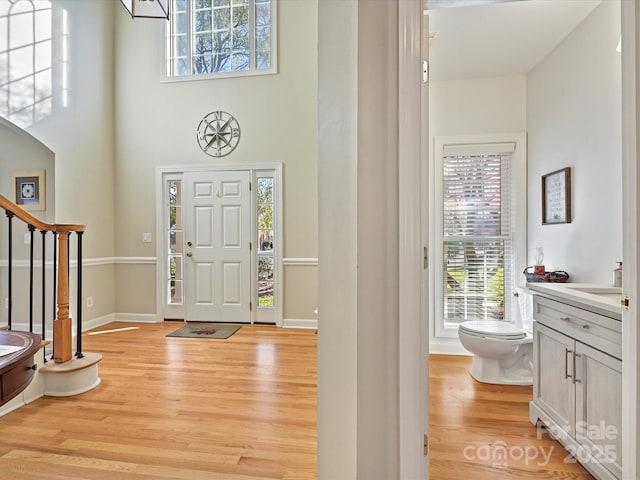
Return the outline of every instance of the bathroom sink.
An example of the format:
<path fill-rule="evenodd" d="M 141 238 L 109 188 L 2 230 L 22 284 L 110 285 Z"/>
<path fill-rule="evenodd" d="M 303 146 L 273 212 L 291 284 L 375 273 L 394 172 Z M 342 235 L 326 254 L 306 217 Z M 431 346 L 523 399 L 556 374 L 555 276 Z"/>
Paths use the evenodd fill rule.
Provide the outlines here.
<path fill-rule="evenodd" d="M 548 295 L 572 302 L 576 302 L 580 308 L 593 308 L 593 311 L 606 315 L 613 314 L 617 316 L 621 315 L 621 300 L 622 288 L 607 285 L 583 283 L 557 283 L 533 282 L 526 285 L 532 291 Z"/>
<path fill-rule="evenodd" d="M 620 287 L 598 286 L 581 286 L 579 285 L 573 286 L 569 284 L 565 284 L 565 288 L 567 288 L 575 291 L 598 296 L 603 298 L 607 298 L 613 300 L 619 301 L 622 290 Z"/>

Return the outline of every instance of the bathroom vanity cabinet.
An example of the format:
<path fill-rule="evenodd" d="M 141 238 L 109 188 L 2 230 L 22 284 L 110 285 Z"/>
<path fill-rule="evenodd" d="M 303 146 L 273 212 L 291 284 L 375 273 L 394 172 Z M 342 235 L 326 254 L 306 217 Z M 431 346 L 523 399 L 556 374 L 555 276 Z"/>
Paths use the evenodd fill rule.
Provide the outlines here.
<path fill-rule="evenodd" d="M 533 399 L 530 404 L 530 421 L 536 425 L 544 425 L 552 436 L 562 443 L 569 453 L 598 479 L 620 479 L 622 474 L 621 459 L 621 402 L 622 380 L 621 341 L 621 313 L 609 308 L 598 308 L 596 304 L 583 304 L 578 300 L 563 296 L 561 289 L 546 291 L 544 287 L 536 288 L 529 286 L 534 292 L 534 384 Z"/>
<path fill-rule="evenodd" d="M 35 373 L 35 366 L 34 355 L 41 347 L 41 341 L 39 335 L 27 332 L 7 331 L 0 331 L 0 345 L 23 347 L 23 350 L 8 354 L 0 357 L 0 405 L 3 405 L 21 393 L 29 384 L 32 380 Z"/>

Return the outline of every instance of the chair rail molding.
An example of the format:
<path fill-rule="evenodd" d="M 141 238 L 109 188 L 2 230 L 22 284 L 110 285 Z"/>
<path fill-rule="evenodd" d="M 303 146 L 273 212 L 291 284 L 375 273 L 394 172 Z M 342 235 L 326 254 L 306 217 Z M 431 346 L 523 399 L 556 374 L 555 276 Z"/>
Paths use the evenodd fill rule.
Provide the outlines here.
<path fill-rule="evenodd" d="M 286 257 L 288 258 L 283 258 L 282 262 L 283 266 L 318 266 L 318 258 L 306 258 Z"/>

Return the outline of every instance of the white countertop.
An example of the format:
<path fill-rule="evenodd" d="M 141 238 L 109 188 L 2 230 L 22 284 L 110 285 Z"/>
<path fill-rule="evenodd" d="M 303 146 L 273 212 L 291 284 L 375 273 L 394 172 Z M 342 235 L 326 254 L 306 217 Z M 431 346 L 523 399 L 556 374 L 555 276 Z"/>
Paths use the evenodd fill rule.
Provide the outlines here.
<path fill-rule="evenodd" d="M 620 296 L 622 292 L 622 288 L 606 285 L 579 283 L 551 283 L 541 282 L 539 283 L 527 283 L 527 288 L 534 292 L 544 294 L 582 306 L 587 309 L 592 309 L 604 314 L 615 314 L 616 317 L 620 318 L 622 313 L 622 309 L 620 301 Z"/>

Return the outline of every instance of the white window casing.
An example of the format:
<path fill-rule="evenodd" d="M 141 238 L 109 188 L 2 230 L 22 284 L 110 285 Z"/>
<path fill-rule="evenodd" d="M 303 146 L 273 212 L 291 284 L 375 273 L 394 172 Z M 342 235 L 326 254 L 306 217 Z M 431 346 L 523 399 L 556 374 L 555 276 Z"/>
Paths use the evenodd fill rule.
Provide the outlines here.
<path fill-rule="evenodd" d="M 164 81 L 194 80 L 268 74 L 277 73 L 277 0 L 171 0 L 171 17 L 166 29 Z"/>
<path fill-rule="evenodd" d="M 518 304 L 513 299 L 514 287 L 525 283 L 522 271 L 526 266 L 526 137 L 524 133 L 517 134 L 435 137 L 435 164 L 433 210 L 432 274 L 435 337 L 457 337 L 457 326 L 461 321 L 479 319 L 502 319 L 514 322 Z"/>

